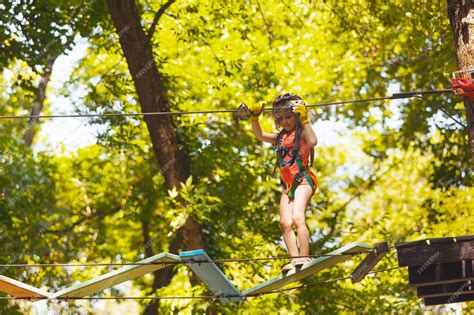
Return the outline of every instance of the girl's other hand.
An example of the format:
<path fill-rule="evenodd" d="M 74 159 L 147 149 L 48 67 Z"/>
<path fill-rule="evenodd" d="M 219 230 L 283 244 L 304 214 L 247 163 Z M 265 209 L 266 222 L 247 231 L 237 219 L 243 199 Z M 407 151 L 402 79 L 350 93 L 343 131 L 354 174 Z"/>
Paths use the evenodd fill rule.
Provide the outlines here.
<path fill-rule="evenodd" d="M 254 104 L 249 106 L 249 110 L 251 114 L 250 120 L 254 121 L 258 121 L 259 117 L 262 112 L 263 106 L 263 104 Z"/>
<path fill-rule="evenodd" d="M 299 114 L 299 119 L 302 126 L 308 123 L 309 123 L 308 115 L 306 106 L 304 104 L 300 104 L 293 108 L 293 112 Z"/>

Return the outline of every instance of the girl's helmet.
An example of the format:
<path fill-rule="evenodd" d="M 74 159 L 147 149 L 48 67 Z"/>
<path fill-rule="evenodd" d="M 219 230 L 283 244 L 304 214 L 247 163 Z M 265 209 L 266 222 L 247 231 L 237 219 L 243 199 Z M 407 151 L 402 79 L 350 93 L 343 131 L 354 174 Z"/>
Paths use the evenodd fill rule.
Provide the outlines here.
<path fill-rule="evenodd" d="M 301 97 L 295 94 L 291 93 L 284 93 L 286 94 L 281 94 L 276 97 L 273 103 L 272 109 L 272 113 L 274 117 L 275 117 L 277 121 L 282 115 L 285 111 L 292 111 L 293 107 L 294 107 L 300 104 L 304 104 L 304 102 Z"/>

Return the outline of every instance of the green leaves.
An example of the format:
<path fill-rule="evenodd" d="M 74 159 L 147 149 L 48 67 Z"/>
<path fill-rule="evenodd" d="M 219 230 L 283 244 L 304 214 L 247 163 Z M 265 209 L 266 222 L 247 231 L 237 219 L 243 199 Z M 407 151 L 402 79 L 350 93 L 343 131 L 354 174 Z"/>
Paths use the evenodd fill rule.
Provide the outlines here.
<path fill-rule="evenodd" d="M 270 176 L 275 158 L 271 148 L 256 141 L 247 122 L 237 122 L 230 114 L 173 116 L 180 147 L 188 157 L 191 176 L 172 191 L 164 186 L 167 168 L 159 166 L 143 119 L 124 117 L 90 120 L 91 125 L 102 126 L 97 145 L 82 149 L 68 157 L 49 152 L 34 153 L 22 144 L 21 137 L 27 121 L 10 121 L 0 124 L 0 232 L 4 251 L 0 258 L 4 262 L 132 261 L 150 252 L 169 251 L 171 239 L 190 215 L 202 225 L 210 256 L 219 259 L 286 255 L 279 228 L 279 180 Z M 163 77 L 173 110 L 207 110 L 236 108 L 240 102 L 270 102 L 282 90 L 300 93 L 307 103 L 386 96 L 389 92 L 445 88 L 455 66 L 452 37 L 443 1 L 330 1 L 310 3 L 260 0 L 256 2 L 240 1 L 176 1 L 162 16 L 152 39 L 154 62 Z M 467 148 L 466 131 L 448 118 L 441 109 L 463 122 L 463 106 L 451 96 L 442 95 L 397 102 L 380 102 L 314 109 L 319 121 L 331 119 L 345 125 L 342 139 L 321 139 L 326 145 L 316 147 L 315 169 L 320 187 L 308 206 L 307 222 L 312 235 L 312 254 L 351 242 L 404 241 L 423 238 L 467 234 L 473 229 L 466 218 L 472 217 L 473 176 Z M 0 64 L 12 73 L 1 78 L 0 111 L 4 114 L 26 113 L 39 77 L 36 73 L 49 53 L 67 53 L 72 38 L 78 33 L 87 38 L 89 49 L 60 93 L 75 103 L 77 110 L 86 113 L 138 112 L 141 106 L 118 41 L 128 30 L 115 33 L 104 1 L 94 1 L 86 5 L 76 1 L 33 3 L 27 9 L 22 3 L 3 3 Z M 342 282 L 306 288 L 288 295 L 273 295 L 251 299 L 242 305 L 220 305 L 201 300 L 160 301 L 160 310 L 216 312 L 316 312 L 327 313 L 350 312 L 384 313 L 425 311 L 407 284 L 406 271 L 373 276 L 356 285 Z M 78 270 L 46 269 L 38 272 L 6 271 L 8 275 L 54 289 L 102 274 L 101 270 Z M 279 273 L 280 262 L 260 262 L 222 265 L 223 270 L 241 290 Z M 207 295 L 204 285 L 191 285 L 186 268 L 179 267 L 172 283 L 156 295 Z M 142 1 L 138 3 L 144 30 L 148 30 L 162 2 Z M 346 276 L 362 257 L 354 257 L 352 263 L 330 269 L 307 282 Z M 133 295 L 148 294 L 153 280 L 147 276 L 132 283 Z M 265 131 L 276 132 L 273 120 L 266 115 L 260 120 Z M 397 265 L 393 254 L 381 262 L 380 269 Z M 22 11 L 28 25 L 16 19 Z"/>
<path fill-rule="evenodd" d="M 0 64 L 6 66 L 16 60 L 24 60 L 33 70 L 38 71 L 49 56 L 57 56 L 70 50 L 75 36 L 79 32 L 84 35 L 88 34 L 95 25 L 90 17 L 91 12 L 99 12 L 98 0 L 85 5 L 75 0 L 59 3 L 48 1 L 35 1 L 25 2 L 21 1 L 2 6 L 2 12 L 0 20 L 0 25 L 2 37 L 1 45 Z"/>
<path fill-rule="evenodd" d="M 171 218 L 176 217 L 176 219 L 172 221 L 171 226 L 175 229 L 181 226 L 189 214 L 198 219 L 199 222 L 204 223 L 208 223 L 212 220 L 210 214 L 214 211 L 218 211 L 222 204 L 220 197 L 212 196 L 210 193 L 205 187 L 206 178 L 202 179 L 204 183 L 196 185 L 192 184 L 192 176 L 190 176 L 185 183 L 180 183 L 180 189 L 167 190 L 170 196 L 170 210 L 165 214 Z M 184 201 L 184 207 L 181 201 Z"/>

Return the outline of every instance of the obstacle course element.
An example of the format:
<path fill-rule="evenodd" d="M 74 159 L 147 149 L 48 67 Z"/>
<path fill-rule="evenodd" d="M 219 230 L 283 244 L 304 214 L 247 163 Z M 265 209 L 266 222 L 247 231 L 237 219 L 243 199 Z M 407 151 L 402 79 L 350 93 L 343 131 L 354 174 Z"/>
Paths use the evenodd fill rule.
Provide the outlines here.
<path fill-rule="evenodd" d="M 288 273 L 280 275 L 246 290 L 242 293 L 244 296 L 257 294 L 276 290 L 288 284 L 310 276 L 322 270 L 333 266 L 341 262 L 348 260 L 351 256 L 353 254 L 370 249 L 372 246 L 363 243 L 355 242 L 333 251 L 327 254 L 327 256 L 323 256 L 316 258 L 296 269 L 290 270 Z"/>
<path fill-rule="evenodd" d="M 375 266 L 389 251 L 389 247 L 387 242 L 380 242 L 382 243 L 377 243 L 375 247 L 364 259 L 355 269 L 351 274 L 351 279 L 352 283 L 361 282 L 366 276 Z"/>
<path fill-rule="evenodd" d="M 82 283 L 77 284 L 53 294 L 48 293 L 23 283 L 0 275 L 0 291 L 18 298 L 30 298 L 30 300 L 48 299 L 61 299 L 86 297 L 124 282 L 166 267 L 168 262 L 183 262 L 196 273 L 222 303 L 237 302 L 241 301 L 244 297 L 257 295 L 266 292 L 270 292 L 293 282 L 300 280 L 348 259 L 354 254 L 370 249 L 370 245 L 355 242 L 313 260 L 298 268 L 273 278 L 243 292 L 239 291 L 214 262 L 203 250 L 181 252 L 179 256 L 167 253 L 162 253 L 139 261 L 135 264 L 118 269 Z"/>
<path fill-rule="evenodd" d="M 225 275 L 213 261 L 202 249 L 197 250 L 181 252 L 180 257 L 193 272 L 199 277 L 221 302 L 225 304 L 231 302 L 238 302 L 242 300 L 242 297 L 240 292 L 234 285 Z"/>
<path fill-rule="evenodd" d="M 247 297 L 276 292 L 288 284 L 304 279 L 322 270 L 333 266 L 348 259 L 353 255 L 368 251 L 371 247 L 366 244 L 355 242 L 314 259 L 298 268 L 277 276 L 242 292 L 231 282 L 213 260 L 202 250 L 181 252 L 179 256 L 167 253 L 162 253 L 139 261 L 85 282 L 77 284 L 53 294 L 44 291 L 8 277 L 0 275 L 0 292 L 6 293 L 15 298 L 21 298 L 33 301 L 48 299 L 57 299 L 80 298 L 91 295 L 119 284 L 158 270 L 167 266 L 171 263 L 184 263 L 198 275 L 214 294 L 214 297 L 223 303 L 238 302 Z M 412 242 L 400 243 L 395 246 L 397 250 L 399 267 L 408 267 L 410 285 L 416 286 L 418 295 L 424 299 L 426 305 L 433 305 L 455 303 L 474 300 L 474 235 L 443 238 L 435 238 Z M 356 268 L 350 277 L 353 283 L 361 281 L 389 251 L 388 243 L 383 242 L 376 245 Z"/>
<path fill-rule="evenodd" d="M 139 277 L 163 268 L 167 266 L 167 264 L 158 264 L 161 262 L 179 262 L 180 260 L 179 256 L 167 253 L 160 253 L 160 254 L 138 261 L 136 265 L 126 266 L 95 278 L 62 290 L 52 295 L 51 298 L 74 298 L 88 296 L 119 284 Z"/>
<path fill-rule="evenodd" d="M 466 70 L 458 71 L 453 73 L 453 77 L 451 80 L 453 90 L 455 94 L 466 97 L 471 101 L 474 101 L 474 69 L 468 69 Z"/>
<path fill-rule="evenodd" d="M 23 298 L 30 298 L 30 301 L 35 301 L 39 299 L 49 298 L 50 297 L 49 293 L 26 284 L 21 282 L 2 275 L 0 275 L 0 292 L 4 292 L 14 297 Z"/>
<path fill-rule="evenodd" d="M 78 284 L 52 294 L 15 280 L 0 275 L 0 291 L 8 294 L 14 297 L 21 298 L 31 298 L 31 301 L 48 298 L 79 298 L 91 295 L 119 284 L 136 278 L 163 268 L 167 266 L 166 262 L 180 262 L 179 256 L 167 253 L 160 253 L 160 254 L 141 260 L 132 265 L 123 267 L 90 280 Z"/>
<path fill-rule="evenodd" d="M 454 237 L 442 238 L 435 238 L 424 240 L 397 244 L 398 262 L 400 267 L 408 267 L 409 277 L 409 284 L 417 287 L 418 296 L 423 297 L 426 305 L 433 305 L 455 303 L 466 301 L 474 300 L 474 287 L 472 283 L 474 279 L 474 235 Z"/>

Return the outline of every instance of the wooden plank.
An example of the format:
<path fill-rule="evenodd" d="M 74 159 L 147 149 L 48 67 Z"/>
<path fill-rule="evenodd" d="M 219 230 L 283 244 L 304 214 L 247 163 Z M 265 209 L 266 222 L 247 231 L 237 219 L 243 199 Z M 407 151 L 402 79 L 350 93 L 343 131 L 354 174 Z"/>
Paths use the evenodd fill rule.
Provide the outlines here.
<path fill-rule="evenodd" d="M 421 240 L 409 242 L 401 242 L 396 245 L 397 248 L 408 247 L 418 246 L 422 246 L 428 244 L 438 244 L 447 243 L 449 244 L 455 242 L 467 241 L 471 241 L 474 240 L 474 235 L 467 235 L 465 236 L 448 237 L 440 238 L 432 238 Z"/>
<path fill-rule="evenodd" d="M 146 265 L 129 265 L 105 274 L 96 278 L 83 282 L 60 291 L 52 295 L 51 298 L 67 298 L 88 296 L 127 281 L 161 269 L 170 265 L 164 264 L 150 264 Z M 167 253 L 162 253 L 136 262 L 143 264 L 152 263 L 180 261 L 179 256 Z"/>
<path fill-rule="evenodd" d="M 31 286 L 24 283 L 2 275 L 0 275 L 0 291 L 8 294 L 11 296 L 19 298 L 32 298 L 29 300 L 34 301 L 45 298 L 49 298 L 50 294 L 44 291 Z M 40 299 L 34 299 L 38 297 Z"/>
<path fill-rule="evenodd" d="M 423 297 L 436 297 L 457 294 L 455 293 L 462 294 L 474 293 L 474 287 L 471 283 L 471 281 L 462 281 L 464 282 L 459 282 L 442 285 L 426 286 L 421 287 L 417 287 L 418 296 Z"/>
<path fill-rule="evenodd" d="M 409 284 L 416 286 L 429 286 L 453 283 L 470 280 L 474 280 L 474 265 L 472 260 L 463 260 L 462 261 L 446 263 L 415 266 L 408 266 L 409 278 Z"/>
<path fill-rule="evenodd" d="M 351 274 L 351 279 L 352 283 L 361 282 L 366 276 L 375 266 L 389 251 L 389 247 L 387 242 L 380 242 L 382 243 L 377 243 L 375 247 L 364 259 L 355 269 Z"/>
<path fill-rule="evenodd" d="M 425 298 L 425 305 L 429 306 L 432 305 L 438 305 L 443 304 L 456 303 L 474 300 L 474 293 L 472 294 L 468 294 L 450 295 L 446 296 L 438 297 Z"/>
<path fill-rule="evenodd" d="M 352 253 L 357 253 L 357 252 L 370 250 L 372 246 L 363 243 L 355 242 L 329 253 L 329 255 L 341 255 L 339 256 L 322 256 L 312 260 L 304 265 L 300 268 L 292 270 L 285 274 L 280 275 L 242 292 L 243 296 L 267 292 L 278 289 L 293 282 L 298 281 L 322 270 L 330 267 L 340 262 L 342 262 L 350 258 Z"/>
<path fill-rule="evenodd" d="M 217 298 L 224 304 L 231 302 L 239 302 L 242 298 L 240 292 L 213 261 L 202 249 L 197 250 L 182 252 L 179 254 L 182 261 L 186 262 L 186 265 L 197 274 L 197 275 L 207 286 L 214 294 L 216 297 L 223 296 L 226 297 Z"/>
<path fill-rule="evenodd" d="M 429 298 L 444 297 L 448 295 L 445 293 L 432 293 L 434 294 L 429 294 L 419 295 L 419 297 L 425 298 Z M 468 290 L 470 291 L 465 291 L 457 293 L 455 292 L 449 293 L 448 292 L 449 296 L 462 295 L 470 294 L 474 294 L 474 290 Z M 454 303 L 453 301 L 452 303 Z"/>
<path fill-rule="evenodd" d="M 467 235 L 465 236 L 457 236 L 456 239 L 458 241 L 467 241 L 474 240 L 474 235 Z"/>
<path fill-rule="evenodd" d="M 433 264 L 452 262 L 463 260 L 474 260 L 474 240 L 469 237 L 464 237 L 459 240 L 453 239 L 450 241 L 445 240 L 432 242 L 431 239 L 429 245 L 425 240 L 425 243 L 416 242 L 397 245 L 398 261 L 400 267 L 423 265 L 427 266 Z"/>
<path fill-rule="evenodd" d="M 430 286 L 441 285 L 445 285 L 455 283 L 462 281 L 474 281 L 474 277 L 468 277 L 470 278 L 455 279 L 440 281 L 434 281 L 421 284 L 414 285 L 414 286 L 419 287 Z"/>

